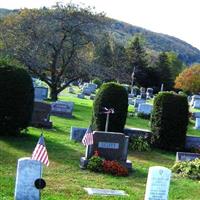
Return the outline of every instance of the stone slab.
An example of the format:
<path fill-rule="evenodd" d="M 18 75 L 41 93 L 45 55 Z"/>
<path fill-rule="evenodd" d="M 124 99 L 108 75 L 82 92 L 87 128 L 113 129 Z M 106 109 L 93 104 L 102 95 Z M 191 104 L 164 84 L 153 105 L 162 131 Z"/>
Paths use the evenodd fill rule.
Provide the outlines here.
<path fill-rule="evenodd" d="M 187 149 L 195 148 L 199 148 L 200 146 L 200 137 L 194 136 L 186 136 L 186 140 L 185 147 Z"/>
<path fill-rule="evenodd" d="M 93 195 L 108 196 L 126 196 L 128 195 L 125 191 L 121 190 L 105 189 L 93 188 L 84 188 L 84 190 L 88 192 L 89 195 Z"/>
<path fill-rule="evenodd" d="M 73 141 L 81 142 L 83 137 L 85 134 L 87 130 L 87 128 L 72 127 L 71 126 L 70 136 L 70 140 L 75 140 Z"/>
<path fill-rule="evenodd" d="M 177 152 L 176 155 L 176 161 L 188 161 L 196 159 L 196 158 L 200 158 L 200 154 L 196 153 L 181 152 Z"/>
<path fill-rule="evenodd" d="M 37 100 L 42 100 L 47 99 L 48 95 L 48 88 L 42 87 L 34 87 L 34 99 Z"/>

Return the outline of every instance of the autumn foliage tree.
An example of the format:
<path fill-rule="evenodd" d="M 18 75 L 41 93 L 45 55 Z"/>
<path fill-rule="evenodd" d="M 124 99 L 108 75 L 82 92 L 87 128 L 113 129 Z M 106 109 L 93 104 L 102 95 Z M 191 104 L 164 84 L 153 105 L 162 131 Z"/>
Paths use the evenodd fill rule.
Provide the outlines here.
<path fill-rule="evenodd" d="M 180 89 L 184 91 L 188 91 L 194 93 L 199 93 L 200 91 L 200 64 L 196 64 L 198 65 L 194 65 L 191 67 L 186 69 L 177 76 L 175 82 L 175 88 Z"/>

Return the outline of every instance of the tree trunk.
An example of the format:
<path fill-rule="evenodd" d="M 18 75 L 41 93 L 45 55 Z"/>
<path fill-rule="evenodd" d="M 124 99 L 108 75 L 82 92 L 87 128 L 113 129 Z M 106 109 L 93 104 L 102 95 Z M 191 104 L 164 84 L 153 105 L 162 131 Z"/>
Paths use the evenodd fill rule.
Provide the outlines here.
<path fill-rule="evenodd" d="M 57 95 L 58 97 L 58 92 L 56 87 L 51 87 L 51 91 L 50 96 L 52 101 L 57 101 L 58 99 Z"/>

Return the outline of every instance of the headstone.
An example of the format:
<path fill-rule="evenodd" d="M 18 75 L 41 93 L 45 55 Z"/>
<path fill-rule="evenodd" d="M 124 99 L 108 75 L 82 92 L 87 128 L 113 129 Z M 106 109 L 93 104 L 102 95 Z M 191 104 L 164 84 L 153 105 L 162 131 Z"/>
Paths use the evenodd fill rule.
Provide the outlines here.
<path fill-rule="evenodd" d="M 95 95 L 91 94 L 90 96 L 90 100 L 94 100 L 95 99 Z"/>
<path fill-rule="evenodd" d="M 47 99 L 48 95 L 48 88 L 42 87 L 35 87 L 34 90 L 34 99 L 37 100 L 42 100 Z"/>
<path fill-rule="evenodd" d="M 191 117 L 192 117 L 193 120 L 196 120 L 196 118 L 200 118 L 200 112 L 193 112 Z"/>
<path fill-rule="evenodd" d="M 72 117 L 72 113 L 74 108 L 74 103 L 72 102 L 57 101 L 51 104 L 51 114 L 54 115 L 64 117 L 70 118 Z"/>
<path fill-rule="evenodd" d="M 195 108 L 200 109 L 200 100 L 194 100 L 193 104 L 193 108 Z"/>
<path fill-rule="evenodd" d="M 70 93 L 74 93 L 74 91 L 73 87 L 68 87 L 68 92 Z"/>
<path fill-rule="evenodd" d="M 84 86 L 85 87 L 90 89 L 91 93 L 94 93 L 98 86 L 96 85 L 98 84 L 90 83 L 85 83 Z"/>
<path fill-rule="evenodd" d="M 166 200 L 168 199 L 168 195 L 170 182 L 171 174 L 171 170 L 168 169 L 164 167 L 158 166 L 154 166 L 156 167 L 150 167 L 149 169 L 147 181 L 145 196 L 145 199 L 143 200 Z"/>
<path fill-rule="evenodd" d="M 115 190 L 107 189 L 91 188 L 85 188 L 83 189 L 87 191 L 89 195 L 94 195 L 109 196 L 126 196 L 128 195 L 124 192 L 126 191 L 120 190 Z"/>
<path fill-rule="evenodd" d="M 124 164 L 124 165 L 127 169 L 131 171 L 132 169 L 132 164 L 128 159 L 127 161 L 128 147 L 128 141 L 129 137 L 124 135 L 123 133 L 107 132 L 94 131 L 93 134 L 93 139 L 94 143 L 93 145 L 89 145 L 86 149 L 86 156 L 81 158 L 80 162 L 80 166 L 81 168 L 85 168 L 87 166 L 88 160 L 89 159 L 93 156 L 95 151 L 99 151 L 99 156 L 106 159 L 107 160 L 114 160 L 119 161 Z"/>
<path fill-rule="evenodd" d="M 152 134 L 152 132 L 146 129 L 132 128 L 124 128 L 124 134 L 128 136 L 129 136 L 129 138 L 139 137 L 142 136 L 140 137 L 146 138 L 150 137 Z"/>
<path fill-rule="evenodd" d="M 130 105 L 134 105 L 134 99 L 132 98 L 128 98 L 128 104 Z"/>
<path fill-rule="evenodd" d="M 153 106 L 149 104 L 144 103 L 140 103 L 142 104 L 139 104 L 137 112 L 140 113 L 141 113 L 145 114 L 150 115 L 153 109 Z"/>
<path fill-rule="evenodd" d="M 200 145 L 200 137 L 194 136 L 186 136 L 185 148 L 188 149 L 195 148 L 199 149 Z"/>
<path fill-rule="evenodd" d="M 147 96 L 147 98 L 153 98 L 153 88 L 147 88 L 146 94 Z"/>
<path fill-rule="evenodd" d="M 85 95 L 91 95 L 92 91 L 89 87 L 83 87 L 82 93 Z"/>
<path fill-rule="evenodd" d="M 146 103 L 146 100 L 145 99 L 137 98 L 134 100 L 134 107 L 136 108 L 140 105 L 138 104 L 145 103 Z"/>
<path fill-rule="evenodd" d="M 33 112 L 32 116 L 31 125 L 38 127 L 52 128 L 52 122 L 49 121 L 50 119 L 51 105 L 43 102 L 35 101 L 34 104 Z"/>
<path fill-rule="evenodd" d="M 35 160 L 33 160 L 30 158 L 20 158 L 18 161 L 16 178 L 15 191 L 15 200 L 40 200 L 40 192 L 35 186 L 35 181 L 39 178 L 41 173 L 40 170 L 42 170 L 41 167 L 42 167 L 40 162 Z"/>
<path fill-rule="evenodd" d="M 192 106 L 194 106 L 194 102 L 197 100 L 198 101 L 200 101 L 200 95 L 193 95 L 191 99 L 190 104 Z"/>
<path fill-rule="evenodd" d="M 141 87 L 140 89 L 140 93 L 141 99 L 146 99 L 146 95 L 145 88 Z"/>
<path fill-rule="evenodd" d="M 181 152 L 177 152 L 176 155 L 176 161 L 188 161 L 196 159 L 196 158 L 200 158 L 200 154 L 196 153 Z"/>
<path fill-rule="evenodd" d="M 78 98 L 83 99 L 85 98 L 85 95 L 82 93 L 81 93 L 77 95 Z"/>
<path fill-rule="evenodd" d="M 195 129 L 198 129 L 199 131 L 200 127 L 200 118 L 196 118 L 195 125 Z"/>
<path fill-rule="evenodd" d="M 81 128 L 75 127 L 71 127 L 70 136 L 70 140 L 75 140 L 73 141 L 81 142 L 83 137 L 87 130 L 87 128 Z"/>

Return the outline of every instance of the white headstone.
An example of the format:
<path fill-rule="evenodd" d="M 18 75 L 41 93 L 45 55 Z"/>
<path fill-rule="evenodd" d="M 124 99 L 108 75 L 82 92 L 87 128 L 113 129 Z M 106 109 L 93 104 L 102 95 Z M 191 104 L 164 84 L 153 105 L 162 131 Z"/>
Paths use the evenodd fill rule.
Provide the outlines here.
<path fill-rule="evenodd" d="M 193 108 L 198 108 L 199 110 L 200 106 L 200 100 L 194 100 L 193 104 Z"/>
<path fill-rule="evenodd" d="M 36 180 L 41 177 L 40 176 L 41 164 L 39 161 L 33 160 L 31 158 L 27 157 L 23 158 L 18 159 L 17 172 L 16 176 L 15 193 L 15 200 L 39 200 L 40 198 L 40 192 L 35 186 L 35 180 Z"/>
<path fill-rule="evenodd" d="M 153 107 L 153 106 L 149 104 L 148 104 L 143 103 L 139 104 L 137 112 L 140 113 L 147 114 L 147 115 L 151 114 Z"/>
<path fill-rule="evenodd" d="M 48 88 L 42 87 L 35 87 L 34 90 L 34 99 L 36 100 L 40 100 L 47 99 L 48 95 Z"/>
<path fill-rule="evenodd" d="M 200 129 L 200 118 L 196 118 L 195 125 L 195 129 Z"/>
<path fill-rule="evenodd" d="M 150 167 L 149 170 L 147 182 L 145 196 L 145 200 L 167 200 L 168 198 L 169 186 L 170 184 L 171 170 L 168 169 L 164 167 L 158 166 L 154 166 L 156 167 Z"/>

